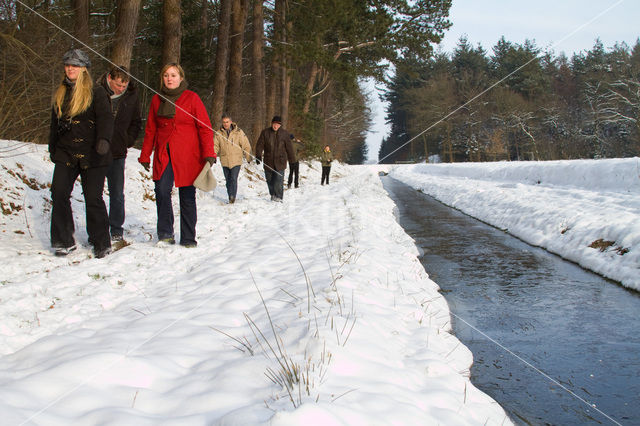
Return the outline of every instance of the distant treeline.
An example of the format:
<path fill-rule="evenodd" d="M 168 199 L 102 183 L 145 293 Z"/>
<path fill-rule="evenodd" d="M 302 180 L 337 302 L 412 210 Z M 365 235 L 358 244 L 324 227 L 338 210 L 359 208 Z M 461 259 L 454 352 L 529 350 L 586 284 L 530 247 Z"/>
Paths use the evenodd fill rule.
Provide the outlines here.
<path fill-rule="evenodd" d="M 569 58 L 542 52 L 529 40 L 522 45 L 507 42 L 503 36 L 493 48 L 490 56 L 481 46 L 473 47 L 466 38 L 461 38 L 453 54 L 439 53 L 425 61 L 406 61 L 399 65 L 385 95 L 388 102 L 387 121 L 391 123 L 391 133 L 382 143 L 379 153 L 380 162 L 419 161 L 437 153 L 445 162 L 512 160 L 541 160 L 628 157 L 640 155 L 640 40 L 631 48 L 622 42 L 607 50 L 598 39 L 592 49 Z"/>

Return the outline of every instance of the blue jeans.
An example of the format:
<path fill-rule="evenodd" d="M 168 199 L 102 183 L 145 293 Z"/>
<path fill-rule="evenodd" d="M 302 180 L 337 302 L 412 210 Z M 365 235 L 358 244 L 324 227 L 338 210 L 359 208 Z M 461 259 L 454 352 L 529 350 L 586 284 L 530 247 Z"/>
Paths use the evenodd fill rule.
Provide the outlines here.
<path fill-rule="evenodd" d="M 174 238 L 174 216 L 171 198 L 171 194 L 174 183 L 174 172 L 170 161 L 164 172 L 159 180 L 155 181 L 155 189 L 157 212 L 157 231 L 159 240 Z M 196 193 L 195 186 L 191 186 L 179 187 L 180 211 L 180 244 L 185 245 L 192 244 L 196 244 L 196 233 L 195 229 L 197 220 Z"/>
<path fill-rule="evenodd" d="M 125 157 L 118 159 L 114 159 L 109 167 L 106 175 L 109 193 L 109 223 L 111 236 L 123 236 L 123 225 L 125 218 L 125 200 L 124 191 L 125 169 Z"/>
<path fill-rule="evenodd" d="M 226 186 L 228 195 L 230 199 L 236 197 L 237 191 L 237 182 L 240 169 L 239 165 L 231 168 L 223 167 L 223 171 L 226 182 Z"/>
<path fill-rule="evenodd" d="M 282 200 L 284 190 L 283 186 L 284 180 L 284 171 L 274 171 L 270 169 L 265 168 L 264 172 L 270 195 L 275 198 Z"/>

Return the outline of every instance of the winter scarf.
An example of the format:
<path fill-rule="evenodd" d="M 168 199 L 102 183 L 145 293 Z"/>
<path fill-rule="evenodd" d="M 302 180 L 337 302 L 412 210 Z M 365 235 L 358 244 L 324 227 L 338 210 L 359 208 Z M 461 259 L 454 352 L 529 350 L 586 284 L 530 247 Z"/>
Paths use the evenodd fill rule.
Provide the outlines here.
<path fill-rule="evenodd" d="M 75 87 L 76 82 L 70 80 L 65 76 L 63 83 L 66 89 L 64 98 L 62 106 L 62 117 L 59 117 L 59 119 L 70 120 L 69 114 L 68 114 L 70 99 L 71 101 L 73 91 Z"/>
<path fill-rule="evenodd" d="M 175 103 L 177 100 L 187 88 L 188 84 L 184 79 L 177 88 L 173 89 L 168 89 L 163 85 L 160 91 L 160 95 L 161 103 L 159 106 L 157 113 L 158 116 L 168 118 L 173 118 L 175 115 Z"/>
<path fill-rule="evenodd" d="M 73 89 L 75 86 L 75 81 L 71 81 L 68 77 L 65 76 L 64 83 L 66 87 L 67 85 L 68 90 L 73 90 Z"/>

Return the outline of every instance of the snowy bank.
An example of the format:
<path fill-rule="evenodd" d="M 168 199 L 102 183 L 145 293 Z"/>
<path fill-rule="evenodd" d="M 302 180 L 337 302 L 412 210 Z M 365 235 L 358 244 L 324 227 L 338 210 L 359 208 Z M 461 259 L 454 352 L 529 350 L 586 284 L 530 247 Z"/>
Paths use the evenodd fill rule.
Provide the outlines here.
<path fill-rule="evenodd" d="M 151 176 L 136 163 L 138 152 L 132 149 L 127 162 L 125 239 L 131 244 L 102 259 L 94 259 L 87 241 L 82 197 L 78 183 L 72 197 L 79 249 L 66 258 L 53 257 L 49 245 L 50 197 L 48 189 L 53 167 L 44 146 L 0 140 L 0 222 L 2 275 L 0 279 L 0 411 L 3 424 L 46 425 L 147 425 L 262 424 L 285 425 L 318 424 L 436 424 L 459 425 L 510 424 L 501 406 L 469 383 L 471 353 L 451 333 L 448 306 L 419 263 L 415 245 L 393 218 L 394 205 L 382 187 L 374 167 L 333 166 L 330 186 L 320 186 L 319 163 L 301 164 L 301 188 L 286 191 L 284 203 L 271 203 L 260 170 L 254 165 L 241 169 L 237 204 L 227 204 L 221 168 L 214 167 L 219 186 L 214 193 L 198 193 L 198 248 L 160 245 L 155 240 L 155 206 Z"/>
<path fill-rule="evenodd" d="M 542 247 L 584 267 L 616 281 L 627 287 L 640 290 L 640 158 L 623 159 L 528 162 L 512 162 L 404 165 L 392 167 L 391 176 L 404 182 L 448 205 L 505 231 L 533 245 Z"/>

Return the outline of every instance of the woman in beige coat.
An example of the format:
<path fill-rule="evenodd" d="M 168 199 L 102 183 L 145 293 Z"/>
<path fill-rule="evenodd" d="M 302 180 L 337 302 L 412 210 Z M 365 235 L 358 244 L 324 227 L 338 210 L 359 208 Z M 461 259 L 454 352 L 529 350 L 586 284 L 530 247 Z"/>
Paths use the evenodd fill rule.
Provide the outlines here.
<path fill-rule="evenodd" d="M 329 145 L 326 145 L 323 150 L 321 157 L 322 170 L 321 181 L 321 185 L 324 185 L 325 181 L 328 186 L 329 182 L 329 176 L 331 167 L 331 163 L 334 158 Z"/>
<path fill-rule="evenodd" d="M 246 159 L 247 163 L 251 163 L 251 147 L 247 137 L 241 129 L 232 121 L 231 117 L 226 114 L 222 116 L 222 125 L 215 138 L 215 151 L 220 160 L 225 178 L 226 182 L 226 186 L 230 204 L 235 202 L 237 191 L 237 181 L 243 157 Z"/>

